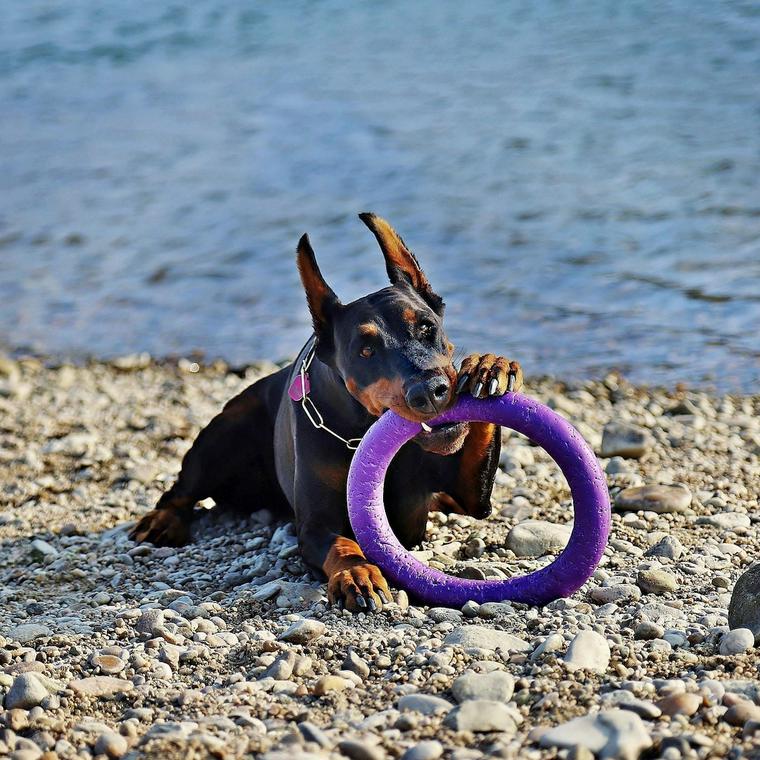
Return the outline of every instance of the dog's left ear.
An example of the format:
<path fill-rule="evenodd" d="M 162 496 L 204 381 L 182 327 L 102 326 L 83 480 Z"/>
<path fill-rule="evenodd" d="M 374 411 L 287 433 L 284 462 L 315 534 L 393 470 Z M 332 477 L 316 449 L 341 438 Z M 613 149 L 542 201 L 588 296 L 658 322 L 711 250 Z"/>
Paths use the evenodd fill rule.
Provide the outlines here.
<path fill-rule="evenodd" d="M 442 315 L 444 308 L 443 299 L 434 292 L 415 256 L 407 247 L 402 239 L 386 220 L 372 213 L 359 213 L 359 217 L 375 235 L 385 258 L 387 273 L 392 284 L 409 283 L 437 314 Z"/>

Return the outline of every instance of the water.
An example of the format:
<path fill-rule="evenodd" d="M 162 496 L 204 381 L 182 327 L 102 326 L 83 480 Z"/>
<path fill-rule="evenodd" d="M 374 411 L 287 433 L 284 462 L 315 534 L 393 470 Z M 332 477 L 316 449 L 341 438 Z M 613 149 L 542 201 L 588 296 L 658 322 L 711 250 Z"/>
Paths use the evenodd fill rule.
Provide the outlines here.
<path fill-rule="evenodd" d="M 708 382 L 723 390 L 756 390 L 760 367 L 760 7 L 752 2 L 445 2 L 383 3 L 293 2 L 125 3 L 33 0 L 5 5 L 0 30 L 0 339 L 6 346 L 75 357 L 147 350 L 159 356 L 201 350 L 237 363 L 295 353 L 309 329 L 294 262 L 296 238 L 308 230 L 324 273 L 344 301 L 385 285 L 383 265 L 373 240 L 354 214 L 368 209 L 386 216 L 404 236 L 447 301 L 449 334 L 462 349 L 500 351 L 521 360 L 527 372 L 578 378 L 618 368 L 641 383 Z"/>

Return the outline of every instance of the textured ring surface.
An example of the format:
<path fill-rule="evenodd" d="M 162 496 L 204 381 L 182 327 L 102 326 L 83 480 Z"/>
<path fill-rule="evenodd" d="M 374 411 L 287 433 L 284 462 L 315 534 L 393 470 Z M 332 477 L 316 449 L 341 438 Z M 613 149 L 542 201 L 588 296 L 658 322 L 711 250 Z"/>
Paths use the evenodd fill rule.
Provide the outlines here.
<path fill-rule="evenodd" d="M 378 565 L 389 579 L 426 604 L 460 607 L 468 600 L 479 602 L 512 600 L 537 605 L 571 595 L 590 577 L 602 557 L 610 531 L 610 502 L 605 477 L 593 452 L 574 427 L 550 408 L 521 394 L 509 393 L 499 397 L 479 400 L 463 395 L 454 406 L 430 422 L 431 426 L 448 422 L 470 421 L 491 422 L 522 433 L 546 451 L 560 467 L 570 487 L 574 505 L 574 524 L 568 545 L 552 563 L 528 575 L 500 580 L 480 580 L 457 578 L 438 571 L 415 559 L 398 541 L 388 523 L 383 502 L 384 480 L 387 468 L 400 447 L 421 431 L 421 425 L 388 411 L 367 431 L 353 458 L 348 478 L 348 508 L 350 521 L 358 543 L 369 560 Z"/>

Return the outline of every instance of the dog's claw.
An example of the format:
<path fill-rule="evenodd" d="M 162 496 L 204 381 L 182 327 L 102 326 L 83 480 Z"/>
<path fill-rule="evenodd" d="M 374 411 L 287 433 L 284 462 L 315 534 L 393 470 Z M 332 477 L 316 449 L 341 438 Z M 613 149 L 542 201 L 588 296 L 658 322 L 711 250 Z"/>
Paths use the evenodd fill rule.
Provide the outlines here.
<path fill-rule="evenodd" d="M 363 609 L 367 607 L 367 603 L 363 596 L 359 595 L 358 597 L 357 595 L 357 605 Z"/>
<path fill-rule="evenodd" d="M 509 376 L 508 374 L 507 392 L 511 392 L 514 390 L 516 379 L 516 374 L 514 371 L 510 371 Z"/>
<path fill-rule="evenodd" d="M 392 603 L 392 598 L 384 591 L 380 589 L 379 588 L 378 592 L 378 596 L 379 595 L 383 601 L 383 602 L 387 604 Z"/>
<path fill-rule="evenodd" d="M 484 386 L 483 382 L 479 381 L 478 382 L 473 390 L 472 395 L 474 398 L 478 398 L 480 395 Z"/>
<path fill-rule="evenodd" d="M 488 395 L 491 396 L 495 395 L 498 389 L 498 378 L 494 378 L 490 381 L 488 391 Z"/>
<path fill-rule="evenodd" d="M 378 608 L 377 604 L 373 598 L 369 596 L 368 602 L 369 608 L 371 612 L 375 612 Z"/>
<path fill-rule="evenodd" d="M 343 610 L 344 606 L 344 603 L 342 599 L 338 599 L 336 603 L 336 605 L 339 610 Z"/>
<path fill-rule="evenodd" d="M 467 384 L 469 380 L 469 373 L 464 373 L 460 378 L 457 384 L 456 391 L 457 394 L 461 393 Z"/>

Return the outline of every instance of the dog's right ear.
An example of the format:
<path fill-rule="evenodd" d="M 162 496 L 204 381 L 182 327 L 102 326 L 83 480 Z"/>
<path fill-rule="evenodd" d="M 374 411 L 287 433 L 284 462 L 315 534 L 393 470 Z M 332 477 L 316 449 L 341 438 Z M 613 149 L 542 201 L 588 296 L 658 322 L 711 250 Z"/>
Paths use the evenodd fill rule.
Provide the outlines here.
<path fill-rule="evenodd" d="M 297 252 L 297 263 L 301 280 L 305 291 L 308 305 L 318 343 L 323 350 L 331 350 L 332 342 L 332 332 L 331 325 L 334 314 L 340 308 L 341 304 L 335 293 L 325 281 L 317 264 L 316 259 L 307 234 L 304 234 L 299 241 Z"/>

